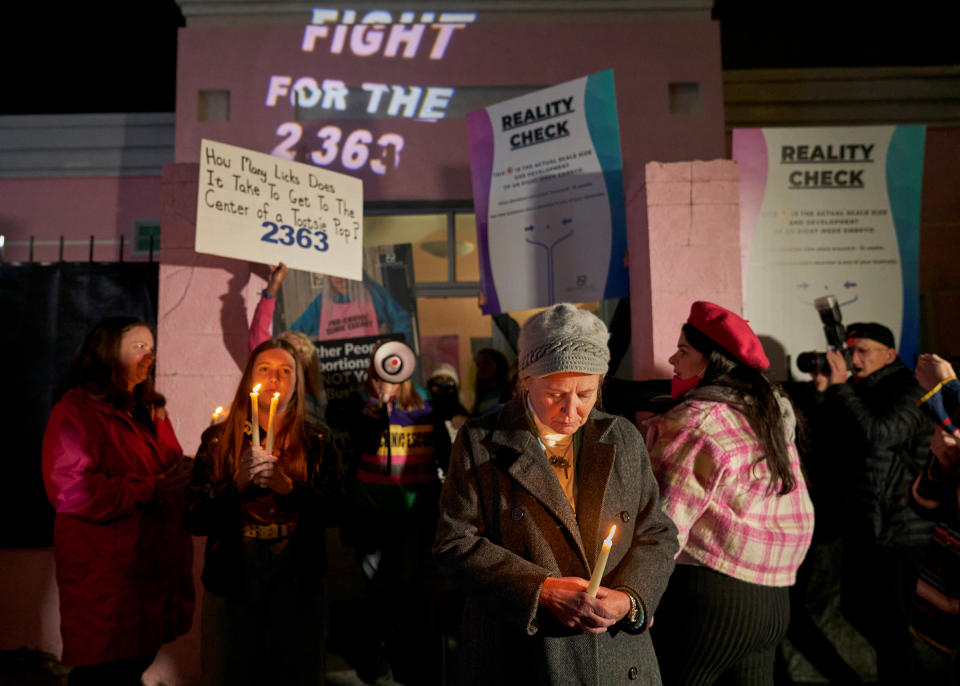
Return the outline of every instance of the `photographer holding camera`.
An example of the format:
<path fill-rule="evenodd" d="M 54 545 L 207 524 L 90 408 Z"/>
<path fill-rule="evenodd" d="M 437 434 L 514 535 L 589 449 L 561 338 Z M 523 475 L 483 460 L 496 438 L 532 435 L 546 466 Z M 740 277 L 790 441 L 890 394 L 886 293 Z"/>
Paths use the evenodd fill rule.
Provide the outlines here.
<path fill-rule="evenodd" d="M 810 421 L 816 434 L 828 437 L 828 454 L 816 457 L 836 466 L 844 494 L 845 510 L 841 610 L 854 627 L 868 639 L 878 653 L 878 683 L 911 684 L 913 660 L 912 640 L 909 631 L 914 590 L 932 525 L 910 510 L 905 494 L 925 465 L 933 425 L 916 405 L 923 393 L 911 370 L 898 358 L 891 330 L 877 323 L 857 323 L 847 327 L 846 351 L 832 349 L 825 354 L 827 368 L 812 372 L 818 406 Z"/>

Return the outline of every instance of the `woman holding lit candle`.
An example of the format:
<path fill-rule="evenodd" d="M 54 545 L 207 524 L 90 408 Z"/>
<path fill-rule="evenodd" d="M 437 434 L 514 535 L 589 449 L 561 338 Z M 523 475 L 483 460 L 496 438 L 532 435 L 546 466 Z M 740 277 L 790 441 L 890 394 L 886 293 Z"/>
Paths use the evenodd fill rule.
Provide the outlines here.
<path fill-rule="evenodd" d="M 251 355 L 226 420 L 204 431 L 183 522 L 191 534 L 208 536 L 202 578 L 205 589 L 202 620 L 202 684 L 322 684 L 324 675 L 325 602 L 324 583 L 326 560 L 324 527 L 342 506 L 337 494 L 339 468 L 326 440 L 327 430 L 304 419 L 304 373 L 294 348 L 283 340 L 271 339 L 259 345 Z M 270 446 L 254 444 L 252 417 L 256 417 L 260 434 Z"/>
<path fill-rule="evenodd" d="M 677 531 L 661 510 L 658 491 L 640 435 L 629 421 L 600 412 L 595 406 L 609 362 L 608 331 L 598 318 L 569 304 L 559 304 L 530 318 L 520 331 L 518 363 L 522 393 L 498 411 L 465 424 L 455 444 L 441 498 L 441 516 L 434 547 L 436 557 L 467 595 L 463 628 L 463 684 L 505 683 L 660 684 L 659 671 L 647 628 L 673 566 Z M 599 589 L 591 596 L 588 580 L 602 564 Z"/>
<path fill-rule="evenodd" d="M 166 400 L 153 389 L 154 337 L 150 324 L 132 317 L 110 317 L 99 322 L 87 336 L 66 375 L 65 392 L 53 408 L 43 441 L 42 470 L 46 492 L 55 510 L 54 546 L 63 643 L 63 663 L 74 666 L 68 681 L 73 686 L 88 684 L 140 684 L 142 673 L 149 667 L 162 644 L 189 630 L 193 613 L 192 542 L 180 524 L 184 490 L 189 480 L 190 461 L 184 458 L 164 408 Z"/>
<path fill-rule="evenodd" d="M 678 527 L 681 550 L 673 577 L 661 603 L 653 635 L 665 683 L 672 684 L 773 684 L 775 648 L 786 632 L 789 619 L 789 590 L 812 539 L 814 515 L 794 442 L 795 420 L 791 404 L 763 375 L 769 363 L 756 335 L 740 316 L 712 303 L 695 301 L 670 361 L 674 369 L 674 391 L 683 402 L 668 412 L 649 421 L 647 444 L 666 510 Z"/>

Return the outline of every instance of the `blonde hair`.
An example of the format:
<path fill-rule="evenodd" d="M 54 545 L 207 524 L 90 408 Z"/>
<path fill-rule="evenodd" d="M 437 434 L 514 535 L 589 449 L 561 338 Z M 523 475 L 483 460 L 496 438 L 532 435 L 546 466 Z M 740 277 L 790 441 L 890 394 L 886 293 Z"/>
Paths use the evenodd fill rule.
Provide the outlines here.
<path fill-rule="evenodd" d="M 303 367 L 307 393 L 317 399 L 323 398 L 324 388 L 323 375 L 320 367 L 317 349 L 312 340 L 304 333 L 292 330 L 288 330 L 281 333 L 277 338 L 287 341 L 297 350 L 297 354 Z"/>

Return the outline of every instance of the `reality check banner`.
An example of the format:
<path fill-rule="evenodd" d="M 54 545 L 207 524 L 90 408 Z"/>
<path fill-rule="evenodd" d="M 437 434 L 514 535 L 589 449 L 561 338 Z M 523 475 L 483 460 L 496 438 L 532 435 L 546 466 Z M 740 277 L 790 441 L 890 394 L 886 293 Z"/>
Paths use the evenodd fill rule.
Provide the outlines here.
<path fill-rule="evenodd" d="M 899 353 L 906 363 L 913 365 L 918 348 L 918 247 L 925 126 L 904 126 L 773 129 L 735 129 L 733 136 L 733 157 L 740 166 L 741 224 L 745 254 L 745 312 L 758 334 L 778 340 L 792 360 L 805 350 L 824 350 L 826 339 L 812 301 L 823 295 L 836 295 L 845 324 L 876 321 L 890 327 L 899 343 Z"/>
<path fill-rule="evenodd" d="M 545 306 L 561 301 L 585 302 L 627 296 L 628 284 L 624 255 L 626 248 L 625 208 L 614 82 L 612 69 L 474 111 L 467 115 L 473 190 L 477 221 L 481 283 L 487 300 L 483 311 L 488 314 Z"/>

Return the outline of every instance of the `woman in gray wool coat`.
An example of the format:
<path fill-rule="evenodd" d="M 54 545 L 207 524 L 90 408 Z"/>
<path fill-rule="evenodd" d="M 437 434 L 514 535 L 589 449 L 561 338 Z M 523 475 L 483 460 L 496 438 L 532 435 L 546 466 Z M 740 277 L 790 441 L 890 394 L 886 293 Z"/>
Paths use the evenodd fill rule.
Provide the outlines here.
<path fill-rule="evenodd" d="M 647 628 L 673 567 L 677 544 L 677 530 L 661 509 L 658 489 L 641 436 L 631 422 L 596 410 L 600 384 L 609 364 L 608 331 L 598 318 L 569 304 L 559 304 L 532 317 L 520 332 L 518 365 L 523 393 L 495 413 L 472 421 L 462 429 L 454 448 L 440 502 L 441 514 L 433 553 L 467 595 L 461 657 L 464 684 L 660 684 L 660 675 Z M 599 591 L 594 598 L 586 590 L 604 540 L 614 523 L 617 527 Z"/>

